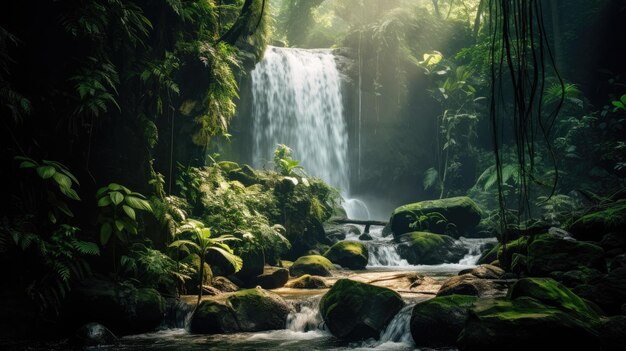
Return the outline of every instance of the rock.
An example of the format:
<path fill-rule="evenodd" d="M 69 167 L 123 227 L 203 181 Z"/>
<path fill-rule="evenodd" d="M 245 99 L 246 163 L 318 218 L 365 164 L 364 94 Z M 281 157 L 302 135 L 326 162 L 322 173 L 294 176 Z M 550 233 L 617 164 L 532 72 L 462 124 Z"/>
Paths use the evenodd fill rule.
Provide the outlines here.
<path fill-rule="evenodd" d="M 601 340 L 602 350 L 618 351 L 623 349 L 626 344 L 626 316 L 616 316 L 606 319 L 599 328 L 599 335 Z"/>
<path fill-rule="evenodd" d="M 345 268 L 354 269 L 364 269 L 368 261 L 368 249 L 363 243 L 356 241 L 342 241 L 333 245 L 324 255 L 328 260 Z"/>
<path fill-rule="evenodd" d="M 264 274 L 265 260 L 264 254 L 262 250 L 251 250 L 241 254 L 240 256 L 243 261 L 243 266 L 240 271 L 235 274 L 237 277 L 245 282 L 248 282 L 255 277 Z"/>
<path fill-rule="evenodd" d="M 577 286 L 573 289 L 576 294 L 599 305 L 606 314 L 611 315 L 617 315 L 621 313 L 621 307 L 626 299 L 626 268 L 620 268 L 610 272 L 599 279 L 594 280 L 592 284 L 581 285 Z"/>
<path fill-rule="evenodd" d="M 483 251 L 482 255 L 480 257 L 477 262 L 477 264 L 487 264 L 497 260 L 498 252 L 501 248 L 499 243 L 492 247 L 487 250 Z"/>
<path fill-rule="evenodd" d="M 364 233 L 359 236 L 359 240 L 364 241 L 369 241 L 373 240 L 373 237 L 368 233 Z"/>
<path fill-rule="evenodd" d="M 288 314 L 293 310 L 290 306 L 282 297 L 261 288 L 243 290 L 226 296 L 218 297 L 202 301 L 192 317 L 190 327 L 191 332 L 197 334 L 216 334 L 236 332 L 251 332 L 284 329 Z"/>
<path fill-rule="evenodd" d="M 529 274 L 535 276 L 549 276 L 550 273 L 556 271 L 566 271 L 575 270 L 582 266 L 593 268 L 606 272 L 606 265 L 604 261 L 604 252 L 602 248 L 596 245 L 586 242 L 563 240 L 557 237 L 549 235 L 543 235 L 536 238 L 528 247 L 528 256 L 527 261 Z"/>
<path fill-rule="evenodd" d="M 313 276 L 306 274 L 297 278 L 286 284 L 286 287 L 290 288 L 299 289 L 323 289 L 328 288 L 328 286 L 323 278 L 317 276 Z"/>
<path fill-rule="evenodd" d="M 128 283 L 116 283 L 96 278 L 90 278 L 80 283 L 73 291 L 70 302 L 70 310 L 74 320 L 79 324 L 90 322 L 100 323 L 110 327 L 112 331 L 119 335 L 143 333 L 154 330 L 163 320 L 165 312 L 165 301 L 156 290 L 149 288 L 136 288 Z"/>
<path fill-rule="evenodd" d="M 404 234 L 399 237 L 398 253 L 402 258 L 407 260 L 411 264 L 427 264 L 456 263 L 467 254 L 468 250 L 464 247 L 456 242 L 453 238 L 448 236 L 424 232 L 412 232 Z"/>
<path fill-rule="evenodd" d="M 322 317 L 328 328 L 333 335 L 341 339 L 354 340 L 360 340 L 379 337 L 380 333 L 402 308 L 405 304 L 399 294 L 390 289 L 345 279 L 340 279 L 334 285 L 322 298 L 319 305 Z"/>
<path fill-rule="evenodd" d="M 622 250 L 626 249 L 626 234 L 622 233 L 613 232 L 607 234 L 603 236 L 599 244 L 606 251 L 613 251 L 617 252 L 618 250 Z"/>
<path fill-rule="evenodd" d="M 251 286 L 259 286 L 265 289 L 274 289 L 279 288 L 285 285 L 289 279 L 289 272 L 286 268 L 272 267 L 267 266 L 263 274 L 256 277 L 252 279 Z"/>
<path fill-rule="evenodd" d="M 391 229 L 395 237 L 415 230 L 410 225 L 417 221 L 421 223 L 418 228 L 427 229 L 430 231 L 441 234 L 453 234 L 456 238 L 463 236 L 472 231 L 479 223 L 481 219 L 481 210 L 475 202 L 467 197 L 456 197 L 444 199 L 433 200 L 404 205 L 395 209 L 390 220 Z M 445 223 L 441 223 L 442 215 L 445 219 Z"/>
<path fill-rule="evenodd" d="M 583 216 L 570 225 L 569 230 L 577 239 L 586 240 L 600 241 L 604 235 L 613 232 L 622 232 L 626 226 L 626 201 L 618 201 L 610 207 L 603 210 L 590 213 Z"/>
<path fill-rule="evenodd" d="M 464 330 L 460 334 L 457 345 L 460 351 L 488 351 L 511 350 L 516 351 L 539 350 L 578 350 L 585 349 L 594 350 L 598 348 L 598 340 L 594 328 L 598 320 L 596 316 L 587 316 L 582 313 L 577 313 L 559 309 L 557 306 L 547 306 L 532 298 L 526 297 L 521 297 L 514 300 L 486 299 L 477 301 L 473 308 L 469 311 Z"/>
<path fill-rule="evenodd" d="M 477 300 L 475 296 L 451 295 L 450 296 L 438 297 L 416 304 L 411 314 L 410 327 L 411 333 L 417 347 L 443 347 L 448 346 L 452 347 L 456 345 L 456 341 L 464 326 L 469 310 Z"/>
<path fill-rule="evenodd" d="M 298 277 L 305 274 L 323 276 L 332 276 L 331 270 L 335 269 L 334 265 L 326 258 L 322 256 L 318 255 L 310 255 L 308 256 L 303 256 L 297 259 L 289 269 L 291 276 Z"/>
<path fill-rule="evenodd" d="M 498 267 L 491 265 L 487 264 L 483 264 L 471 269 L 461 270 L 458 275 L 470 274 L 478 278 L 483 279 L 499 279 L 505 274 L 504 270 Z"/>
<path fill-rule="evenodd" d="M 458 339 L 458 346 L 461 351 L 472 350 L 517 350 L 582 349 L 598 349 L 597 327 L 602 320 L 594 308 L 561 284 L 549 278 L 522 278 L 512 286 L 506 300 L 498 299 L 479 300 L 470 311 L 463 331 Z"/>
<path fill-rule="evenodd" d="M 228 279 L 229 278 L 218 276 L 220 277 L 214 277 L 211 282 L 211 285 L 222 292 L 234 292 L 239 290 L 239 286 L 238 286 Z"/>
<path fill-rule="evenodd" d="M 601 272 L 595 269 L 585 267 L 581 267 L 577 270 L 575 270 L 564 272 L 557 271 L 550 274 L 550 277 L 562 283 L 567 287 L 572 288 L 582 284 L 588 284 L 600 279 L 603 275 Z"/>
<path fill-rule="evenodd" d="M 104 325 L 97 323 L 88 323 L 79 328 L 69 340 L 69 344 L 76 349 L 82 349 L 91 347 L 95 347 L 113 345 L 117 343 L 117 337 L 108 329 Z"/>
<path fill-rule="evenodd" d="M 470 274 L 463 274 L 465 275 L 455 276 L 450 278 L 444 282 L 437 293 L 437 296 L 462 295 L 466 295 L 482 297 L 486 297 L 505 296 L 508 288 L 506 285 L 502 285 L 488 279 L 482 279 Z"/>
<path fill-rule="evenodd" d="M 259 179 L 255 171 L 248 165 L 244 165 L 239 169 L 232 170 L 228 172 L 228 178 L 231 180 L 238 181 L 247 187 L 259 183 Z"/>
<path fill-rule="evenodd" d="M 609 268 L 612 271 L 621 268 L 625 268 L 626 266 L 626 254 L 621 254 L 617 256 L 616 256 L 610 261 Z"/>
<path fill-rule="evenodd" d="M 190 294 L 197 294 L 199 290 L 200 283 L 200 279 L 197 274 L 191 274 L 190 279 L 185 282 L 185 293 Z M 205 262 L 203 272 L 203 280 L 204 284 L 205 284 L 211 281 L 213 276 L 213 269 L 214 269 L 221 274 L 225 270 L 221 270 L 219 265 L 214 265 L 212 269 L 209 262 Z M 195 269 L 199 266 L 200 260 L 199 256 L 196 254 L 190 254 L 181 260 L 181 262 L 186 264 Z M 234 272 L 233 268 L 230 272 Z M 207 259 L 209 257 L 207 254 Z"/>
<path fill-rule="evenodd" d="M 512 262 L 512 256 L 515 254 L 527 255 L 528 237 L 521 237 L 506 243 L 506 255 L 502 245 L 503 244 L 499 243 L 490 250 L 484 253 L 479 259 L 477 263 L 479 264 L 490 263 L 496 260 L 503 262 Z"/>

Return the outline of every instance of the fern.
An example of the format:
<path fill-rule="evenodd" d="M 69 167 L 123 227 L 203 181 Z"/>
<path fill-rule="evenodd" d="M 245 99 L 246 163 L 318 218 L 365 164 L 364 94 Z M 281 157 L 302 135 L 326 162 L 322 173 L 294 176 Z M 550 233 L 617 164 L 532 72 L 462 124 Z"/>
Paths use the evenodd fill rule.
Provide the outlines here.
<path fill-rule="evenodd" d="M 424 190 L 427 190 L 439 184 L 439 172 L 434 168 L 429 168 L 429 169 L 425 171 L 424 176 L 423 184 Z"/>

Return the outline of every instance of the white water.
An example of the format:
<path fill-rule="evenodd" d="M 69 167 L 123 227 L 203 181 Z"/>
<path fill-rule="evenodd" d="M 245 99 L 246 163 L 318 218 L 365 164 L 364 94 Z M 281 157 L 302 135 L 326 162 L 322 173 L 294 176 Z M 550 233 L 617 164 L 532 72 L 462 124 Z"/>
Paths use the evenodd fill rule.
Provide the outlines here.
<path fill-rule="evenodd" d="M 348 146 L 347 124 L 343 116 L 344 110 L 342 101 L 340 76 L 331 50 L 311 50 L 269 47 L 266 51 L 263 59 L 251 73 L 252 83 L 253 109 L 254 166 L 261 168 L 271 159 L 277 144 L 285 144 L 293 149 L 293 158 L 301 160 L 301 164 L 310 175 L 319 177 L 345 194 L 349 192 L 349 175 L 347 158 Z"/>

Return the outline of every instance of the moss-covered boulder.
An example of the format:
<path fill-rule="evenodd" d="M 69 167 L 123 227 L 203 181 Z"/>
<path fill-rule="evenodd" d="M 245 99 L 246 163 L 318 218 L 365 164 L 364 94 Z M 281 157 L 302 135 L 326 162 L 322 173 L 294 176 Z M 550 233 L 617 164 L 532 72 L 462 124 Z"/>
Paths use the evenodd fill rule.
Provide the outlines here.
<path fill-rule="evenodd" d="M 307 274 L 305 274 L 287 283 L 285 286 L 289 288 L 300 289 L 322 289 L 329 288 L 325 281 L 322 277 L 314 276 Z"/>
<path fill-rule="evenodd" d="M 594 350 L 599 348 L 599 342 L 595 328 L 599 320 L 595 315 L 590 316 L 561 309 L 557 306 L 546 305 L 530 297 L 520 297 L 514 300 L 508 300 L 492 299 L 478 300 L 469 313 L 465 326 L 458 339 L 457 346 L 461 351 L 534 350 L 579 350 L 583 349 Z"/>
<path fill-rule="evenodd" d="M 421 223 L 419 228 L 428 228 L 429 231 L 441 234 L 452 234 L 456 237 L 462 236 L 474 230 L 481 220 L 481 210 L 475 202 L 467 197 L 456 197 L 444 199 L 425 201 L 409 204 L 396 208 L 392 214 L 390 222 L 392 233 L 396 236 L 413 231 L 411 224 L 417 221 Z"/>
<path fill-rule="evenodd" d="M 588 267 L 597 269 L 602 271 L 606 271 L 606 265 L 604 259 L 604 250 L 599 246 L 586 242 L 564 240 L 556 236 L 548 235 L 543 235 L 536 238 L 528 247 L 527 263 L 529 275 L 536 276 L 549 276 L 551 272 L 558 271 L 567 271 L 574 270 L 580 267 Z"/>
<path fill-rule="evenodd" d="M 324 256 L 333 263 L 337 264 L 345 268 L 354 269 L 364 269 L 367 264 L 369 255 L 367 247 L 363 243 L 356 241 L 342 241 L 333 245 L 329 250 L 324 253 Z"/>
<path fill-rule="evenodd" d="M 99 323 L 104 325 L 118 335 L 124 335 L 148 332 L 154 330 L 163 320 L 165 313 L 165 301 L 156 290 L 149 288 L 137 288 L 127 282 L 122 284 L 95 278 L 91 278 L 82 282 L 73 291 L 70 301 L 70 310 L 73 322 L 81 325 L 92 322 Z"/>
<path fill-rule="evenodd" d="M 582 297 L 595 303 L 601 307 L 603 311 L 609 315 L 616 315 L 622 313 L 622 306 L 626 300 L 626 268 L 619 268 L 610 272 L 602 277 L 587 284 L 577 286 L 573 289 L 575 293 Z"/>
<path fill-rule="evenodd" d="M 460 350 L 527 350 L 536 349 L 545 350 L 554 348 L 559 349 L 599 349 L 597 328 L 602 321 L 594 307 L 586 302 L 564 286 L 550 278 L 527 278 L 520 280 L 512 286 L 506 300 L 493 299 L 479 300 L 470 311 L 465 327 L 460 336 L 458 345 Z"/>
<path fill-rule="evenodd" d="M 403 307 L 404 303 L 399 294 L 390 289 L 345 279 L 340 279 L 334 285 L 323 297 L 320 302 L 320 312 L 325 323 L 332 334 L 338 338 L 350 340 L 359 340 L 371 338 L 378 338 L 380 333 L 385 327 Z"/>
<path fill-rule="evenodd" d="M 293 263 L 289 269 L 291 276 L 298 277 L 307 274 L 327 277 L 332 275 L 331 271 L 335 268 L 331 261 L 323 256 L 319 255 L 309 255 L 307 256 L 303 256 L 299 258 Z"/>
<path fill-rule="evenodd" d="M 416 304 L 412 311 L 410 323 L 410 329 L 413 338 L 417 347 L 436 347 L 455 346 L 458 337 L 464 326 L 469 310 L 477 300 L 475 296 L 454 295 L 449 296 L 438 297 Z"/>
<path fill-rule="evenodd" d="M 568 231 L 572 233 L 576 238 L 583 240 L 601 241 L 603 236 L 611 232 L 623 232 L 626 227 L 626 200 L 621 200 L 610 207 L 603 210 L 590 213 L 583 216 L 570 225 Z"/>
<path fill-rule="evenodd" d="M 240 291 L 226 296 L 222 296 L 202 301 L 198 308 L 194 313 L 191 320 L 190 331 L 197 334 L 216 334 L 236 332 L 250 332 L 283 329 L 288 315 L 293 308 L 281 297 L 261 288 L 255 288 Z"/>
<path fill-rule="evenodd" d="M 411 264 L 429 264 L 456 263 L 468 253 L 467 249 L 456 242 L 456 240 L 449 236 L 423 232 L 412 232 L 401 235 L 398 239 L 398 252 L 400 256 Z"/>
<path fill-rule="evenodd" d="M 267 266 L 265 269 L 263 274 L 257 276 L 251 280 L 250 286 L 254 287 L 259 286 L 265 289 L 276 289 L 281 287 L 285 285 L 289 279 L 289 270 L 285 268 L 273 267 Z"/>

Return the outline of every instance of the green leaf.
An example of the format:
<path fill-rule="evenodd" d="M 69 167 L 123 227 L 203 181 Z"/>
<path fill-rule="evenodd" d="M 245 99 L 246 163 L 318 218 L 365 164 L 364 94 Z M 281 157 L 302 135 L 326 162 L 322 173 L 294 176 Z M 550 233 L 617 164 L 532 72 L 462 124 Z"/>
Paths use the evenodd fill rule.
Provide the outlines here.
<path fill-rule="evenodd" d="M 119 220 L 115 220 L 115 226 L 118 232 L 122 232 L 124 230 L 125 226 L 123 221 Z"/>
<path fill-rule="evenodd" d="M 37 166 L 36 164 L 30 161 L 24 161 L 20 164 L 19 168 L 23 168 L 21 169 L 28 168 L 33 168 Z"/>
<path fill-rule="evenodd" d="M 124 201 L 131 207 L 135 209 L 144 210 L 150 212 L 152 212 L 152 207 L 151 207 L 149 202 L 148 201 L 131 196 L 127 196 Z"/>
<path fill-rule="evenodd" d="M 96 198 L 99 198 L 105 194 L 109 190 L 108 187 L 102 187 L 98 189 L 96 193 Z"/>
<path fill-rule="evenodd" d="M 75 190 L 70 188 L 60 187 L 60 191 L 69 198 L 74 200 L 78 201 L 82 200 L 80 198 Z"/>
<path fill-rule="evenodd" d="M 104 197 L 103 197 L 98 200 L 98 207 L 104 207 L 109 206 L 112 202 L 111 198 L 108 196 Z"/>
<path fill-rule="evenodd" d="M 241 269 L 243 265 L 243 261 L 240 257 L 233 254 L 220 247 L 209 247 L 208 249 L 216 252 L 222 255 L 231 265 L 234 269 L 236 273 L 237 272 Z"/>
<path fill-rule="evenodd" d="M 36 170 L 39 176 L 43 179 L 47 179 L 51 177 L 56 173 L 56 169 L 54 167 L 50 166 L 38 166 Z"/>
<path fill-rule="evenodd" d="M 612 105 L 618 108 L 625 109 L 625 104 L 619 101 L 612 101 Z"/>
<path fill-rule="evenodd" d="M 121 203 L 124 199 L 124 198 L 123 194 L 117 191 L 114 191 L 108 194 L 114 204 L 117 205 Z"/>
<path fill-rule="evenodd" d="M 106 222 L 101 226 L 100 233 L 100 241 L 102 245 L 106 245 L 108 242 L 111 236 L 112 232 L 112 227 L 110 223 Z"/>
<path fill-rule="evenodd" d="M 135 210 L 129 206 L 125 205 L 122 206 L 122 207 L 124 211 L 132 220 L 136 220 L 136 217 Z"/>
<path fill-rule="evenodd" d="M 70 178 L 62 173 L 56 172 L 52 177 L 57 183 L 60 187 L 71 188 L 72 184 L 72 182 Z"/>
<path fill-rule="evenodd" d="M 115 191 L 118 191 L 122 189 L 122 186 L 116 183 L 111 183 L 108 185 L 108 189 Z"/>
<path fill-rule="evenodd" d="M 175 241 L 168 246 L 171 248 L 177 248 L 182 246 L 186 247 L 190 247 L 194 249 L 198 253 L 201 249 L 199 245 L 192 241 L 188 240 L 178 240 L 176 241 Z"/>

